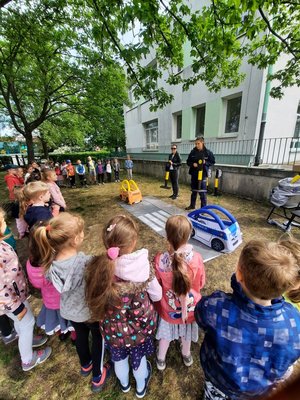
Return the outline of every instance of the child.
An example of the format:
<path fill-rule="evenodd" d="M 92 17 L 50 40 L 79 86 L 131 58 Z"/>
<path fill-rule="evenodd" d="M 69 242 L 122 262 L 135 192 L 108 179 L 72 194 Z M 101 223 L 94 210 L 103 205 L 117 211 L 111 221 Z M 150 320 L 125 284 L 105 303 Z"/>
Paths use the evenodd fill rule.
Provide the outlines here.
<path fill-rule="evenodd" d="M 35 240 L 34 230 L 30 235 L 29 246 L 29 259 L 27 260 L 26 267 L 29 280 L 34 287 L 40 289 L 42 294 L 43 304 L 40 312 L 37 318 L 37 326 L 45 330 L 46 335 L 52 335 L 60 330 L 60 334 L 59 336 L 61 340 L 65 339 L 67 332 L 75 330 L 68 321 L 61 317 L 60 312 L 60 295 L 51 282 L 45 279 L 44 274 L 44 270 L 41 263 L 40 243 Z M 40 226 L 46 227 L 47 222 L 41 222 Z"/>
<path fill-rule="evenodd" d="M 88 156 L 87 159 L 87 166 L 89 174 L 89 178 L 90 184 L 96 184 L 96 167 L 95 163 L 92 159 L 91 156 Z"/>
<path fill-rule="evenodd" d="M 106 163 L 106 172 L 107 182 L 109 182 L 110 184 L 111 180 L 112 169 L 110 160 L 107 160 Z"/>
<path fill-rule="evenodd" d="M 85 167 L 82 165 L 81 160 L 77 160 L 76 171 L 77 174 L 82 188 L 83 186 L 87 187 L 86 183 L 85 172 Z"/>
<path fill-rule="evenodd" d="M 111 366 L 110 364 L 103 366 L 103 360 L 104 344 L 99 327 L 99 323 L 89 323 L 90 315 L 85 299 L 85 285 L 84 276 L 86 264 L 90 257 L 78 251 L 84 237 L 84 223 L 82 218 L 66 213 L 62 213 L 50 220 L 47 226 L 37 227 L 34 233 L 34 239 L 40 246 L 41 264 L 45 271 L 46 279 L 50 280 L 55 288 L 60 294 L 60 315 L 65 319 L 70 321 L 74 328 L 77 336 L 75 343 L 81 366 L 81 376 L 88 376 L 92 371 L 92 391 L 97 392 L 102 389 L 110 372 Z M 90 351 L 89 342 L 89 332 L 92 336 L 92 351 Z"/>
<path fill-rule="evenodd" d="M 67 173 L 67 177 L 69 181 L 70 185 L 71 189 L 72 188 L 76 187 L 75 182 L 75 169 L 71 162 L 71 160 L 67 160 L 66 162 L 67 164 L 66 169 Z"/>
<path fill-rule="evenodd" d="M 22 193 L 21 191 L 19 195 L 20 201 L 20 209 L 19 218 L 23 218 L 28 225 L 29 231 L 36 222 L 47 220 L 53 216 L 50 209 L 47 205 L 50 199 L 50 194 L 49 189 L 46 183 L 39 181 L 31 182 L 24 187 Z"/>
<path fill-rule="evenodd" d="M 120 182 L 119 177 L 120 169 L 120 165 L 118 161 L 119 160 L 115 158 L 113 161 L 113 167 L 115 178 L 115 182 Z"/>
<path fill-rule="evenodd" d="M 39 351 L 33 351 L 32 348 L 41 346 L 46 343 L 47 339 L 41 336 L 33 337 L 34 321 L 34 317 L 27 299 L 27 286 L 23 272 L 17 256 L 12 247 L 3 240 L 3 236 L 1 234 L 0 239 L 0 315 L 6 315 L 14 322 L 14 326 L 19 338 L 18 345 L 21 358 L 23 371 L 28 371 L 47 360 L 51 353 L 51 346 Z"/>
<path fill-rule="evenodd" d="M 125 168 L 127 171 L 127 179 L 130 180 L 132 179 L 132 173 L 133 165 L 133 161 L 131 159 L 129 154 L 128 153 L 127 158 L 125 161 Z"/>
<path fill-rule="evenodd" d="M 198 325 L 205 330 L 205 334 L 200 353 L 201 362 L 205 375 L 205 400 L 218 399 L 238 399 L 242 400 L 263 395 L 275 384 L 285 376 L 291 366 L 300 356 L 300 315 L 293 306 L 285 302 L 282 296 L 293 284 L 298 275 L 298 269 L 297 262 L 293 255 L 286 247 L 279 244 L 253 240 L 246 244 L 241 253 L 238 263 L 236 273 L 232 276 L 231 283 L 233 294 L 218 291 L 202 298 L 196 307 L 195 315 Z"/>
<path fill-rule="evenodd" d="M 98 160 L 97 163 L 96 169 L 98 185 L 100 185 L 101 182 L 103 186 L 104 184 L 104 172 L 103 165 L 101 160 Z"/>
<path fill-rule="evenodd" d="M 66 188 L 68 179 L 67 175 L 68 175 L 67 169 L 67 165 L 66 161 L 64 161 L 61 163 L 61 167 L 60 167 L 63 180 L 62 179 L 62 183 Z"/>
<path fill-rule="evenodd" d="M 201 299 L 200 290 L 204 286 L 205 280 L 204 264 L 201 255 L 193 250 L 193 246 L 188 243 L 192 230 L 191 222 L 183 215 L 174 215 L 167 220 L 166 227 L 167 238 L 169 245 L 169 251 L 156 255 L 155 260 L 156 276 L 163 289 L 163 297 L 157 307 L 160 318 L 156 337 L 159 341 L 159 348 L 156 361 L 158 370 L 163 370 L 167 367 L 165 360 L 169 345 L 172 340 L 177 340 L 181 337 L 181 349 L 183 362 L 188 367 L 193 364 L 193 359 L 190 351 L 191 341 L 198 342 L 198 327 L 194 317 L 194 310 L 197 303 Z"/>
<path fill-rule="evenodd" d="M 137 227 L 133 220 L 126 216 L 121 215 L 113 218 L 104 226 L 102 236 L 105 247 L 107 251 L 90 262 L 87 268 L 86 281 L 86 297 L 93 321 L 100 321 L 100 327 L 111 354 L 111 358 L 114 363 L 115 372 L 120 382 L 122 392 L 126 393 L 130 390 L 129 373 L 129 357 L 136 383 L 136 395 L 139 399 L 144 397 L 152 374 L 151 363 L 145 358 L 154 352 L 153 336 L 156 323 L 156 318 L 153 306 L 150 301 L 160 301 L 162 294 L 161 288 L 151 270 L 146 249 L 135 251 L 138 235 Z"/>
<path fill-rule="evenodd" d="M 16 332 L 12 327 L 9 321 L 9 318 L 5 315 L 0 315 L 0 325 L 1 337 L 4 343 L 8 344 L 12 342 L 18 338 L 16 337 L 18 337 Z M 12 233 L 6 223 L 5 218 L 6 215 L 4 210 L 0 207 L 0 237 L 2 237 L 4 241 L 10 245 L 15 251 L 16 249 L 16 242 Z"/>
<path fill-rule="evenodd" d="M 31 175 L 33 173 L 34 169 L 32 165 L 28 165 L 27 172 L 25 174 L 24 181 L 26 185 L 28 179 Z"/>
<path fill-rule="evenodd" d="M 54 208 L 58 210 L 58 212 L 62 212 L 65 211 L 66 207 L 66 203 L 59 187 L 56 183 L 57 179 L 57 175 L 54 170 L 45 170 L 43 173 L 44 182 L 46 183 L 49 189 L 50 194 L 52 202 L 51 203 L 52 209 Z"/>
<path fill-rule="evenodd" d="M 294 256 L 296 258 L 299 270 L 298 271 L 298 275 L 296 280 L 294 284 L 284 295 L 285 300 L 290 303 L 299 311 L 300 311 L 300 245 L 299 241 L 298 241 L 291 237 L 287 238 L 289 239 L 281 239 L 279 242 L 281 245 L 286 247 Z"/>
<path fill-rule="evenodd" d="M 63 178 L 61 169 L 59 163 L 55 163 L 55 167 L 54 170 L 57 176 L 57 180 L 56 182 L 59 187 L 61 187 L 63 183 Z"/>

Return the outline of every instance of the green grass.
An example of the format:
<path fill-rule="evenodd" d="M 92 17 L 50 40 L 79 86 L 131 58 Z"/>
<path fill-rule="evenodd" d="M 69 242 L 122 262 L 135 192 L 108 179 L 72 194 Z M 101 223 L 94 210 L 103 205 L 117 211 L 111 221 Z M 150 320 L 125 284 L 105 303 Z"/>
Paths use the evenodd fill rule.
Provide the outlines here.
<path fill-rule="evenodd" d="M 135 399 L 134 390 L 134 382 L 131 377 L 132 389 L 126 396 L 120 392 L 116 378 L 112 377 L 102 393 L 95 395 L 91 394 L 89 378 L 82 378 L 79 374 L 79 363 L 75 348 L 69 341 L 62 343 L 55 337 L 51 337 L 49 343 L 53 349 L 53 353 L 48 361 L 30 372 L 24 373 L 20 367 L 20 361 L 16 344 L 5 346 L 0 343 L 0 399 L 36 400 L 45 399 L 103 399 L 108 400 Z M 112 183 L 101 186 L 94 186 L 87 189 L 64 189 L 63 193 L 65 197 L 70 211 L 81 214 L 85 221 L 85 239 L 82 247 L 83 251 L 89 254 L 98 254 L 104 249 L 100 238 L 103 223 L 114 215 L 127 212 L 119 205 L 119 184 Z M 158 400 L 177 400 L 182 399 L 191 400 L 200 399 L 203 386 L 203 373 L 199 363 L 200 338 L 199 343 L 192 345 L 192 352 L 194 359 L 194 365 L 188 369 L 182 363 L 178 347 L 175 342 L 171 344 L 167 357 L 167 369 L 161 373 L 157 370 L 153 359 L 153 374 L 147 398 Z M 220 197 L 209 196 L 209 203 L 218 204 L 228 209 L 238 219 L 243 235 L 243 240 L 247 241 L 254 238 L 276 240 L 282 235 L 282 231 L 266 223 L 269 207 L 252 201 L 240 199 L 236 197 L 224 195 Z M 240 251 L 240 247 L 234 253 L 222 256 L 205 264 L 207 279 L 202 294 L 208 294 L 217 289 L 230 291 L 230 277 L 235 268 Z M 139 221 L 137 221 L 140 229 L 138 247 L 146 247 L 149 251 L 151 257 L 166 248 L 165 240 Z M 167 198 L 171 192 L 160 188 L 163 182 L 149 177 L 134 176 L 144 196 L 151 195 L 173 204 L 173 200 Z M 183 208 L 189 204 L 190 192 L 188 186 L 180 185 L 180 197 L 174 202 L 177 206 Z M 30 299 L 33 310 L 36 316 L 41 306 L 41 300 L 38 292 L 34 291 Z M 18 248 L 20 259 L 24 265 L 27 255 L 27 240 L 18 241 Z M 0 202 L 5 202 L 8 197 L 3 178 L 4 173 L 0 173 Z M 295 229 L 295 234 L 299 238 L 299 232 Z M 14 221 L 9 221 L 10 226 Z"/>

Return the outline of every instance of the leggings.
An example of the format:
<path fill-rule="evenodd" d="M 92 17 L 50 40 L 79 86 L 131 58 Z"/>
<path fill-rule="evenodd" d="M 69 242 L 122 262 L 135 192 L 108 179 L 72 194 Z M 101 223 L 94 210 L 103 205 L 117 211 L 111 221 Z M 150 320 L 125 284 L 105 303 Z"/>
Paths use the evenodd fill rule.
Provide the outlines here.
<path fill-rule="evenodd" d="M 129 381 L 129 362 L 128 357 L 123 360 L 115 362 L 114 361 L 114 365 L 115 373 L 120 382 L 122 386 L 126 387 L 128 385 Z M 139 393 L 140 392 L 144 389 L 145 385 L 145 381 L 148 376 L 147 360 L 145 355 L 141 360 L 140 366 L 137 370 L 133 370 L 133 374 L 136 381 L 136 389 Z"/>
<path fill-rule="evenodd" d="M 104 346 L 104 341 L 103 341 L 98 322 L 93 323 L 77 322 L 71 321 L 77 335 L 76 340 L 76 348 L 80 361 L 81 367 L 87 366 L 92 360 L 93 366 L 93 378 L 99 377 L 102 373 L 103 366 Z M 89 332 L 92 336 L 92 341 L 91 352 L 89 345 Z"/>
<path fill-rule="evenodd" d="M 33 332 L 35 320 L 30 307 L 28 301 L 24 301 L 23 305 L 24 304 L 27 310 L 27 311 L 23 318 L 19 321 L 17 317 L 12 313 L 7 313 L 7 316 L 14 321 L 14 325 L 15 329 L 19 336 L 18 345 L 22 363 L 30 363 L 32 359 L 33 355 L 32 347 L 33 337 Z"/>

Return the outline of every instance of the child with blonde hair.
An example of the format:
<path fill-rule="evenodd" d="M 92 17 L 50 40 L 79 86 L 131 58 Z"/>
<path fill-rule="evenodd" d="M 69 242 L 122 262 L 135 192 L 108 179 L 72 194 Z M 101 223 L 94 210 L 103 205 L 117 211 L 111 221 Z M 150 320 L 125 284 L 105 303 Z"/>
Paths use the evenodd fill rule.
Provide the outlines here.
<path fill-rule="evenodd" d="M 28 225 L 29 231 L 35 223 L 41 221 L 45 220 L 49 220 L 53 215 L 49 206 L 48 203 L 50 200 L 50 194 L 49 189 L 46 183 L 39 181 L 35 181 L 27 184 L 19 194 L 19 204 L 20 208 L 19 213 L 19 218 L 23 218 Z"/>
<path fill-rule="evenodd" d="M 40 248 L 40 242 L 36 240 L 36 235 L 34 235 L 35 226 L 33 228 L 30 235 L 29 244 L 29 258 L 27 261 L 26 266 L 28 277 L 30 282 L 35 288 L 40 289 L 42 297 L 43 303 L 42 307 L 37 318 L 37 326 L 45 330 L 46 335 L 52 335 L 58 332 L 60 340 L 65 340 L 70 332 L 74 331 L 74 329 L 69 322 L 60 315 L 60 294 L 49 280 L 45 279 L 45 271 L 41 263 L 42 258 Z M 49 222 L 42 221 L 39 226 L 47 226 Z"/>
<path fill-rule="evenodd" d="M 43 173 L 43 181 L 47 184 L 52 202 L 51 205 L 53 211 L 54 211 L 55 215 L 58 215 L 58 212 L 65 211 L 66 207 L 66 203 L 59 187 L 56 182 L 58 178 L 56 172 L 53 170 L 45 170 Z"/>
<path fill-rule="evenodd" d="M 104 344 L 98 323 L 90 323 L 90 313 L 85 300 L 85 283 L 84 276 L 87 262 L 92 258 L 79 250 L 84 238 L 84 222 L 82 218 L 65 212 L 51 219 L 47 225 L 37 227 L 33 233 L 34 241 L 39 244 L 40 257 L 40 263 L 44 269 L 46 278 L 52 283 L 54 287 L 60 294 L 60 314 L 62 318 L 69 320 L 75 329 L 76 335 L 76 348 L 79 358 L 81 367 L 80 372 L 82 376 L 88 376 L 92 371 L 92 391 L 97 392 L 101 390 L 110 372 L 111 366 L 110 364 L 103 365 Z M 89 338 L 90 332 L 92 337 L 92 346 L 90 351 Z"/>
<path fill-rule="evenodd" d="M 202 298 L 196 306 L 195 315 L 198 325 L 205 330 L 205 335 L 200 352 L 201 364 L 205 374 L 205 383 L 204 400 L 210 400 L 226 399 L 241 400 L 262 396 L 266 394 L 279 380 L 284 379 L 293 363 L 300 357 L 300 314 L 293 306 L 285 302 L 282 294 L 287 292 L 294 284 L 298 277 L 299 269 L 294 255 L 286 246 L 277 243 L 252 240 L 246 244 L 242 250 L 238 263 L 236 273 L 232 276 L 231 285 L 234 293 L 225 293 L 221 291 L 217 291 L 210 295 Z"/>
<path fill-rule="evenodd" d="M 87 267 L 86 284 L 86 297 L 93 321 L 100 321 L 100 327 L 110 352 L 116 375 L 119 380 L 122 392 L 126 393 L 130 390 L 129 373 L 129 356 L 136 384 L 136 397 L 143 398 L 146 394 L 147 388 L 152 374 L 151 363 L 145 358 L 154 352 L 153 336 L 156 325 L 156 315 L 151 301 L 160 301 L 162 293 L 161 288 L 150 267 L 147 249 L 135 250 L 138 237 L 138 230 L 134 221 L 127 216 L 119 215 L 111 219 L 103 228 L 102 237 L 106 251 L 92 260 Z"/>
<path fill-rule="evenodd" d="M 15 329 L 18 335 L 18 345 L 21 358 L 23 371 L 28 371 L 47 360 L 51 353 L 51 348 L 47 346 L 44 350 L 33 351 L 33 348 L 41 346 L 46 343 L 47 338 L 39 336 L 33 336 L 35 320 L 30 305 L 27 300 L 27 296 L 28 290 L 25 278 L 17 256 L 14 250 L 4 239 L 6 239 L 0 231 L 0 315 L 5 315 L 13 320 Z"/>
<path fill-rule="evenodd" d="M 198 327 L 194 317 L 194 310 L 197 303 L 201 297 L 200 291 L 203 287 L 205 282 L 205 273 L 203 261 L 201 255 L 193 250 L 193 246 L 188 243 L 192 230 L 191 222 L 183 215 L 174 215 L 169 218 L 166 223 L 166 233 L 169 246 L 169 251 L 156 255 L 155 260 L 156 275 L 159 282 L 162 286 L 163 296 L 159 303 L 157 303 L 157 308 L 160 318 L 156 337 L 159 341 L 159 345 L 156 362 L 158 370 L 164 370 L 166 367 L 166 355 L 171 341 L 181 339 L 181 349 L 183 362 L 188 367 L 192 365 L 193 359 L 190 351 L 191 341 L 197 342 L 199 337 L 198 332 Z"/>

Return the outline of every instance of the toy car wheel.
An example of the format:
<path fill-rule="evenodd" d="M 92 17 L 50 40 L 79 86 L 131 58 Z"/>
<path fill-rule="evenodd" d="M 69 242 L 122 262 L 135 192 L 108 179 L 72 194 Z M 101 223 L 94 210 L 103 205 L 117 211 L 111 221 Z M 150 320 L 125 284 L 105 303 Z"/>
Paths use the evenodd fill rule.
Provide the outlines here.
<path fill-rule="evenodd" d="M 190 235 L 192 239 L 195 235 L 195 229 L 192 229 L 191 235 Z"/>
<path fill-rule="evenodd" d="M 213 250 L 220 252 L 223 250 L 224 250 L 225 247 L 223 243 L 220 239 L 214 238 L 211 243 L 211 246 Z"/>

